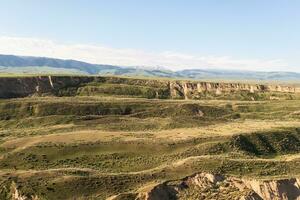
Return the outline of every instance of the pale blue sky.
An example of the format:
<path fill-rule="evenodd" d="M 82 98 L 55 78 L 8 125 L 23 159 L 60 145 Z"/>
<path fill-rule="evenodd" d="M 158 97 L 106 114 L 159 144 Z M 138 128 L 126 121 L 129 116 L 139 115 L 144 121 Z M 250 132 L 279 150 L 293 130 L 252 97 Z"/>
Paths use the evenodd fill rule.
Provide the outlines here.
<path fill-rule="evenodd" d="M 42 40 L 50 40 L 57 45 L 63 44 L 67 46 L 77 44 L 111 48 L 112 51 L 132 49 L 130 56 L 134 56 L 134 52 L 142 52 L 144 59 L 137 62 L 123 61 L 121 57 L 128 55 L 123 53 L 118 59 L 120 65 L 165 65 L 180 62 L 177 68 L 217 67 L 230 68 L 230 63 L 237 64 L 234 68 L 264 70 L 264 64 L 268 65 L 265 70 L 275 70 L 300 71 L 300 7 L 300 1 L 293 0 L 183 0 L 53 0 L 0 0 L 0 37 L 19 38 L 32 38 Z M 85 48 L 85 56 L 77 54 L 79 59 L 88 61 L 101 62 L 101 59 L 88 58 Z M 150 62 L 149 59 L 162 59 L 162 62 Z M 24 49 L 24 55 L 31 54 L 29 50 Z M 111 62 L 106 56 L 102 62 Z M 53 56 L 68 57 L 67 55 L 58 55 L 53 53 Z M 177 57 L 172 62 L 164 60 L 173 58 Z M 212 64 L 206 61 L 210 59 L 215 59 Z M 97 57 L 97 52 L 90 53 Z M 14 51 L 8 51 L 7 53 L 14 53 Z M 116 55 L 115 51 L 110 56 Z M 4 49 L 0 53 L 6 53 Z M 179 61 L 177 55 L 181 56 Z"/>

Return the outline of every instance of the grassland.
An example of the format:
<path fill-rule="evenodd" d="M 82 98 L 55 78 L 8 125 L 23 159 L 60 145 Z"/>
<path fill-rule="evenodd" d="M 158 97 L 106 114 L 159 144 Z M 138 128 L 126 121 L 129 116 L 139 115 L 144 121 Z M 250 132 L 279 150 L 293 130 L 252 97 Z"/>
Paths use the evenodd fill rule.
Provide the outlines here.
<path fill-rule="evenodd" d="M 239 95 L 230 98 L 191 100 L 152 99 L 160 88 L 136 86 L 96 85 L 91 84 L 76 91 L 76 95 L 69 96 L 64 95 L 43 97 L 36 96 L 14 99 L 0 99 L 0 199 L 11 199 L 11 184 L 16 185 L 21 194 L 31 198 L 36 196 L 42 199 L 105 199 L 115 194 L 135 192 L 145 186 L 168 180 L 176 180 L 198 172 L 216 172 L 230 175 L 261 178 L 295 177 L 300 175 L 300 106 L 298 98 L 290 98 L 279 100 L 266 100 L 258 98 L 257 101 L 247 101 Z"/>

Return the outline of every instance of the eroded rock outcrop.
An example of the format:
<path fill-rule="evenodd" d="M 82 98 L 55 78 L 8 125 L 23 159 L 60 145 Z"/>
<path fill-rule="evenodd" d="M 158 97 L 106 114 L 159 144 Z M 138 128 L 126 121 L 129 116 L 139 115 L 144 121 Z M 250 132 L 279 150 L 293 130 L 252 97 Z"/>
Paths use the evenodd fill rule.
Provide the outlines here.
<path fill-rule="evenodd" d="M 92 81 L 92 77 L 73 77 L 53 76 L 40 76 L 36 77 L 16 77 L 0 78 L 0 98 L 11 98 L 24 97 L 36 94 L 53 94 L 60 89 L 67 87 L 73 87 L 78 85 L 82 83 L 86 83 Z"/>
<path fill-rule="evenodd" d="M 243 179 L 243 183 L 246 187 L 251 189 L 257 193 L 258 195 L 264 199 L 273 200 L 271 199 L 276 199 L 280 200 L 281 199 L 285 200 L 296 199 L 300 199 L 300 179 L 297 179 L 293 178 L 291 179 L 276 180 L 270 181 L 249 180 Z"/>
<path fill-rule="evenodd" d="M 73 91 L 75 96 L 80 89 L 88 84 L 95 83 L 96 86 L 102 83 L 107 84 L 124 85 L 128 85 L 146 87 L 150 88 L 161 89 L 162 91 L 155 91 L 156 95 L 154 97 L 159 98 L 163 96 L 163 98 L 182 99 L 199 99 L 204 96 L 209 94 L 218 96 L 219 95 L 240 92 L 257 93 L 268 92 L 291 93 L 300 93 L 300 88 L 290 87 L 291 86 L 271 85 L 245 84 L 237 83 L 218 83 L 208 82 L 186 81 L 178 81 L 156 80 L 145 79 L 123 78 L 118 77 L 84 76 L 37 76 L 33 77 L 14 77 L 0 78 L 0 98 L 11 98 L 31 96 L 36 94 L 41 95 L 67 95 L 59 92 L 62 90 L 66 90 Z M 159 94 L 161 92 L 164 94 Z"/>
<path fill-rule="evenodd" d="M 278 180 L 268 180 L 248 179 L 233 177 L 228 177 L 216 174 L 204 173 L 199 173 L 179 181 L 166 182 L 159 184 L 140 192 L 135 199 L 142 200 L 159 200 L 182 199 L 229 199 L 252 200 L 300 200 L 300 188 L 299 183 L 300 180 L 295 178 Z"/>
<path fill-rule="evenodd" d="M 168 82 L 163 81 L 138 79 L 131 79 L 114 77 L 76 76 L 37 76 L 33 77 L 8 77 L 0 78 L 0 98 L 16 98 L 29 96 L 34 95 L 65 95 L 58 92 L 62 90 L 72 90 L 76 92 L 80 87 L 84 87 L 86 84 L 91 83 L 102 84 L 100 83 L 115 84 L 123 84 L 143 86 L 154 87 L 163 87 L 168 88 L 169 86 Z"/>
<path fill-rule="evenodd" d="M 300 88 L 292 87 L 288 86 L 272 85 L 247 84 L 235 83 L 223 83 L 201 82 L 194 82 L 178 81 L 170 82 L 170 92 L 171 98 L 175 98 L 194 99 L 201 98 L 201 95 L 209 93 L 213 95 L 219 95 L 239 92 L 258 93 L 268 92 L 289 93 L 300 93 Z"/>

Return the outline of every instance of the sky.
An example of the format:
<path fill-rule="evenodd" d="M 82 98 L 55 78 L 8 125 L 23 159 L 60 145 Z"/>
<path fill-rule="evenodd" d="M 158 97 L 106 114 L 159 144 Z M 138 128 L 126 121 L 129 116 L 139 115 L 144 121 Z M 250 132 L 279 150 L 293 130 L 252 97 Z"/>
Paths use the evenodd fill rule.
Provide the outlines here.
<path fill-rule="evenodd" d="M 127 66 L 161 67 L 173 70 L 190 69 L 230 69 L 268 71 L 293 71 L 300 72 L 300 1 L 295 0 L 178 0 L 40 0 L 0 0 L 0 54 L 9 54 L 33 56 L 41 56 L 80 60 L 93 63 Z"/>

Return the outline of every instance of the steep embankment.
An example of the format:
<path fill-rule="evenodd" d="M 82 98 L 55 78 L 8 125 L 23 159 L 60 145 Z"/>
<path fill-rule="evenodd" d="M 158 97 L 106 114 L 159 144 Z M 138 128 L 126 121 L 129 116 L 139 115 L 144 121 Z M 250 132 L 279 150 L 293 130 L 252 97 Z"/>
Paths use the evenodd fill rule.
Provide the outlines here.
<path fill-rule="evenodd" d="M 122 194 L 109 198 L 113 200 L 122 199 L 128 198 L 126 199 L 153 200 L 185 199 L 229 199 L 252 200 L 295 200 L 300 198 L 300 180 L 295 178 L 276 180 L 267 180 L 249 179 L 233 177 L 228 177 L 217 174 L 204 173 L 200 173 L 177 181 L 170 181 L 140 189 L 138 193 L 132 194 Z"/>
<path fill-rule="evenodd" d="M 78 86 L 80 84 L 86 83 L 91 81 L 94 79 L 91 77 L 71 77 L 65 76 L 67 77 L 45 76 L 41 76 L 37 77 L 18 77 L 0 78 L 0 98 L 13 98 L 24 97 L 36 94 L 54 94 L 61 89 L 65 88 Z"/>
<path fill-rule="evenodd" d="M 290 94 L 300 94 L 300 88 L 287 86 L 275 85 L 241 84 L 239 83 L 214 83 L 206 82 L 184 81 L 153 80 L 147 79 L 120 78 L 116 77 L 72 76 L 39 76 L 37 77 L 20 77 L 0 78 L 0 98 L 11 98 L 24 97 L 34 95 L 44 95 L 67 96 L 86 95 L 90 96 L 97 95 L 115 95 L 132 96 L 148 98 L 153 98 L 192 99 L 215 98 L 248 100 L 271 99 L 277 99 L 283 96 L 286 98 L 293 98 Z"/>

